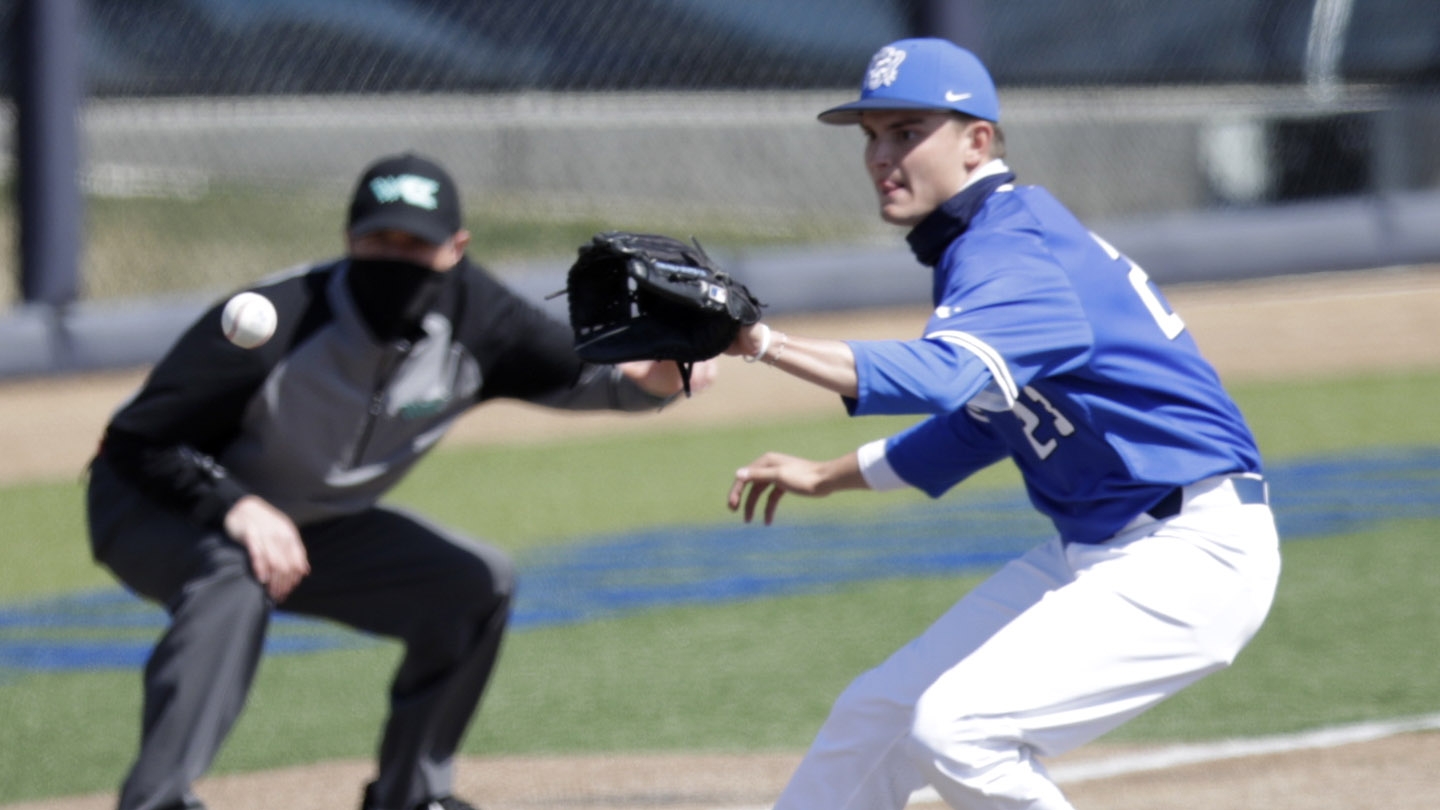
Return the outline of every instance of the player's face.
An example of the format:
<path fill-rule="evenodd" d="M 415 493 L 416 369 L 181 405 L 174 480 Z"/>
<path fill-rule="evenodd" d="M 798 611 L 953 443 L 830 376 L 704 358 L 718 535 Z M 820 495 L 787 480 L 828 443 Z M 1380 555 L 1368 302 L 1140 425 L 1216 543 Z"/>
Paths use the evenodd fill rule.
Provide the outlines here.
<path fill-rule="evenodd" d="M 401 261 L 443 272 L 457 265 L 469 241 L 469 233 L 462 230 L 440 245 L 435 245 L 406 232 L 397 230 L 381 230 L 358 236 L 347 236 L 349 256 L 356 259 Z"/>
<path fill-rule="evenodd" d="M 955 116 L 942 112 L 897 110 L 867 112 L 862 115 L 860 125 L 866 136 L 865 163 L 878 195 L 882 219 L 893 224 L 913 227 L 962 188 L 971 170 L 981 162 L 970 133 L 970 127 Z"/>

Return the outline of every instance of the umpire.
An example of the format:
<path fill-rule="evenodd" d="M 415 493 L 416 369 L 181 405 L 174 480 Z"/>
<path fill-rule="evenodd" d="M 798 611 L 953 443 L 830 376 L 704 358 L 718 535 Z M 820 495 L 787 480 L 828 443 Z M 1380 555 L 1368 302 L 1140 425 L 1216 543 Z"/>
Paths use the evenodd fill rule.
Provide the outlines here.
<path fill-rule="evenodd" d="M 108 425 L 89 480 L 88 515 L 93 555 L 131 589 L 165 607 L 171 621 L 145 666 L 141 749 L 119 795 L 119 810 L 163 810 L 202 807 L 191 783 L 206 771 L 246 701 L 271 615 L 277 607 L 403 641 L 405 652 L 390 689 L 390 713 L 379 744 L 378 772 L 363 794 L 364 810 L 461 809 L 471 806 L 452 795 L 453 757 L 490 677 L 510 612 L 515 576 L 509 560 L 497 549 L 377 503 L 470 406 L 502 396 L 565 409 L 655 410 L 681 391 L 674 363 L 586 364 L 575 355 L 569 326 L 546 316 L 468 260 L 457 187 L 441 165 L 408 153 L 380 159 L 360 176 L 348 215 L 345 256 L 283 273 L 251 288 L 275 303 L 279 325 L 272 339 L 256 349 L 240 349 L 222 335 L 220 305 L 209 310 L 184 333 Z M 702 386 L 715 370 L 697 369 Z"/>

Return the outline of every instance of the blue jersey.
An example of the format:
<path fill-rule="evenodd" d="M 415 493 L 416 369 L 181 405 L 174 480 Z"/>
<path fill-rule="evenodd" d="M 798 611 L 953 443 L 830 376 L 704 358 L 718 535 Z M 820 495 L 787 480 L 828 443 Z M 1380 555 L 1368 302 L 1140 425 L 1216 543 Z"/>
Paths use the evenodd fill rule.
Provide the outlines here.
<path fill-rule="evenodd" d="M 1032 504 L 1052 520 L 1066 542 L 1102 542 L 1177 487 L 1220 473 L 1259 472 L 1260 458 L 1251 432 L 1183 324 L 1140 267 L 1090 232 L 1045 189 L 1011 184 L 1012 174 L 993 174 L 966 188 L 917 226 L 909 239 L 923 262 L 934 265 L 934 311 L 920 340 L 853 342 L 859 380 L 858 397 L 846 402 L 853 414 L 925 413 L 932 417 L 885 441 L 882 469 L 936 497 L 976 471 L 1008 456 L 1019 466 Z"/>

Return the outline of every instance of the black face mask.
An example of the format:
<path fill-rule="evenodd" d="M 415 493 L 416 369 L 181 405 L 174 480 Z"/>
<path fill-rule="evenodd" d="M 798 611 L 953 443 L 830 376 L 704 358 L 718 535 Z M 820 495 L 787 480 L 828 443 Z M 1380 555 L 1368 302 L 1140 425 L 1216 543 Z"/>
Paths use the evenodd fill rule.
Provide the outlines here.
<path fill-rule="evenodd" d="M 449 274 L 404 261 L 351 259 L 347 275 L 348 286 L 362 317 L 377 338 L 388 341 L 417 334 L 422 318 L 435 301 Z"/>

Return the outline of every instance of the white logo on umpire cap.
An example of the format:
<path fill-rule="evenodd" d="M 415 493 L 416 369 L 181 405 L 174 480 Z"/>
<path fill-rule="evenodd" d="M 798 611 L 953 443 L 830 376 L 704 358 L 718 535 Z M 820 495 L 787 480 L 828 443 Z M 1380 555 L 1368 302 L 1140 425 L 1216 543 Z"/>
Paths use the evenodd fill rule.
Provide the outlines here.
<path fill-rule="evenodd" d="M 882 86 L 889 86 L 895 82 L 898 77 L 898 71 L 900 64 L 906 59 L 906 51 L 890 46 L 886 46 L 876 53 L 873 58 L 866 79 L 866 89 L 874 90 Z"/>
<path fill-rule="evenodd" d="M 383 204 L 401 201 L 413 206 L 434 211 L 438 205 L 436 194 L 440 186 L 439 181 L 411 174 L 395 176 L 377 177 L 370 182 L 370 188 L 376 199 Z"/>

